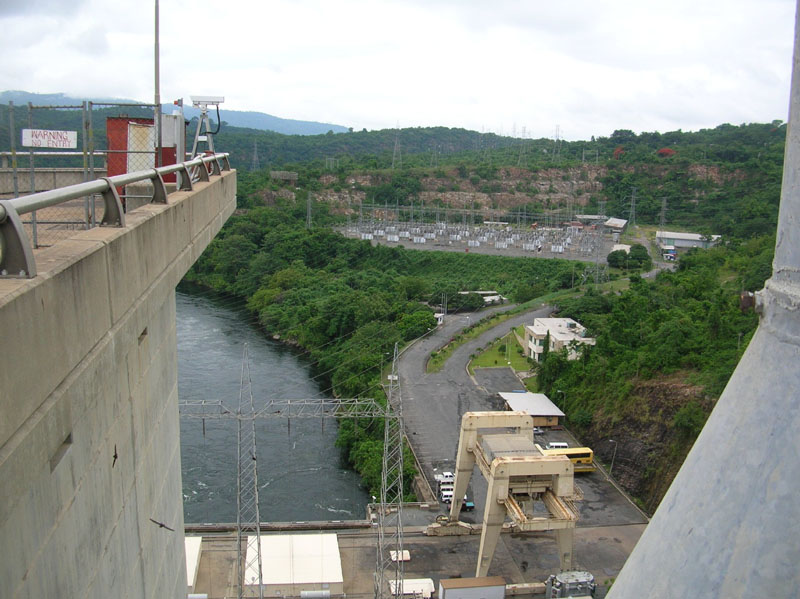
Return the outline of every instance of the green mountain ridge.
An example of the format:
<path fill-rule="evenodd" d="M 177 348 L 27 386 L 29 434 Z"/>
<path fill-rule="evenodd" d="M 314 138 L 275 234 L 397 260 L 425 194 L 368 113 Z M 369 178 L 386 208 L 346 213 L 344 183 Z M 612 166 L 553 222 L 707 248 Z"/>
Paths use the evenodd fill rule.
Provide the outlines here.
<path fill-rule="evenodd" d="M 283 118 L 256 111 L 239 111 L 220 108 L 220 119 L 226 122 L 232 126 L 277 132 L 289 135 L 311 135 L 324 134 L 330 131 L 337 133 L 347 132 L 349 128 L 339 125 L 310 121 Z M 25 105 L 29 102 L 36 106 L 64 105 L 73 106 L 81 105 L 84 99 L 78 99 L 62 93 L 40 94 L 17 90 L 0 92 L 0 103 L 7 104 L 11 101 L 18 105 Z M 200 110 L 192 107 L 190 98 L 185 98 L 184 115 L 188 120 L 199 116 Z M 93 103 L 140 103 L 132 100 L 116 98 L 90 98 Z M 166 114 L 170 114 L 175 107 L 173 104 L 162 104 L 162 111 Z"/>

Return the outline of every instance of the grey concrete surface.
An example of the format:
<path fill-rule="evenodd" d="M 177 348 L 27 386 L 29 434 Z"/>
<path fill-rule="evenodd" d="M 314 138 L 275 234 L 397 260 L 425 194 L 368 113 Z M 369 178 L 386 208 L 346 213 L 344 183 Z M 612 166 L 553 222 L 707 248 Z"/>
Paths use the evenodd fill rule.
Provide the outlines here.
<path fill-rule="evenodd" d="M 474 576 L 480 535 L 453 537 L 426 537 L 418 530 L 407 527 L 404 532 L 404 548 L 409 551 L 411 560 L 404 564 L 405 578 L 432 578 L 436 587 L 441 579 Z M 533 583 L 542 582 L 559 567 L 554 537 L 548 533 L 530 534 L 502 534 L 490 574 L 502 576 L 508 584 Z M 577 530 L 575 540 L 578 567 L 590 571 L 601 586 L 597 597 L 604 596 L 607 581 L 617 575 L 645 525 L 592 527 Z M 351 598 L 372 599 L 377 534 L 375 530 L 358 531 L 338 531 L 338 537 L 345 594 Z M 210 599 L 219 599 L 235 595 L 235 537 L 229 536 L 204 537 L 200 568 L 195 593 L 208 593 Z"/>
<path fill-rule="evenodd" d="M 493 368 L 479 368 L 474 370 L 474 377 L 479 386 L 491 394 L 502 392 L 525 391 L 525 386 L 509 366 Z M 497 409 L 504 409 L 500 404 Z"/>

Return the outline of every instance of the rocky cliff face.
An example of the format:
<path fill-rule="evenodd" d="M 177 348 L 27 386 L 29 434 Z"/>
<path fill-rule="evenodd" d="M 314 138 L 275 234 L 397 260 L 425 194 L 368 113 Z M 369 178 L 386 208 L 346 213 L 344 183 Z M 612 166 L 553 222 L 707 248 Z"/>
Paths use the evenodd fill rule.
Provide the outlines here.
<path fill-rule="evenodd" d="M 683 438 L 673 425 L 676 413 L 689 402 L 693 401 L 710 410 L 713 401 L 705 396 L 701 387 L 686 382 L 684 374 L 676 374 L 669 377 L 642 381 L 632 381 L 634 386 L 627 404 L 620 407 L 615 419 L 600 411 L 594 415 L 592 425 L 581 436 L 583 441 L 594 450 L 597 457 L 606 465 L 610 465 L 614 450 L 613 439 L 618 445 L 612 475 L 623 488 L 642 502 L 642 506 L 649 514 L 655 510 L 676 474 L 691 446 L 691 442 Z"/>
<path fill-rule="evenodd" d="M 455 169 L 438 171 L 439 176 L 428 176 L 420 179 L 422 189 L 413 201 L 427 206 L 440 205 L 452 208 L 464 208 L 480 210 L 510 210 L 520 206 L 534 204 L 543 209 L 572 206 L 574 212 L 588 204 L 592 196 L 600 196 L 604 190 L 602 180 L 610 173 L 607 165 L 585 163 L 580 166 L 531 170 L 513 167 L 497 168 L 490 178 L 483 178 L 471 172 L 462 177 Z M 390 177 L 380 174 L 358 174 L 347 176 L 343 182 L 335 175 L 327 174 L 320 177 L 319 181 L 326 188 L 316 193 L 317 198 L 335 205 L 339 211 L 367 201 L 368 189 L 388 182 Z M 683 167 L 682 177 L 710 182 L 714 185 L 721 185 L 727 181 L 744 177 L 743 173 L 721 171 L 719 167 L 696 164 Z M 621 173 L 631 173 L 638 169 L 646 171 L 657 181 L 675 169 L 675 165 L 655 164 L 621 166 Z"/>

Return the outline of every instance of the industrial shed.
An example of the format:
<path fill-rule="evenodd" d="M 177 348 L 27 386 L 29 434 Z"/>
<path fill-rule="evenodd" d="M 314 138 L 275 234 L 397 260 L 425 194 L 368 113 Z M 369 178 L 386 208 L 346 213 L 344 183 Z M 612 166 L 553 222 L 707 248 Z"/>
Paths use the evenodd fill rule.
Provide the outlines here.
<path fill-rule="evenodd" d="M 534 426 L 545 427 L 552 427 L 558 425 L 558 418 L 566 416 L 545 394 L 526 392 L 500 392 L 499 395 L 505 402 L 509 410 L 525 412 L 533 416 Z"/>
<path fill-rule="evenodd" d="M 613 232 L 620 233 L 624 231 L 627 226 L 628 222 L 626 219 L 616 218 L 613 217 L 606 220 L 604 224 L 607 228 Z"/>
<path fill-rule="evenodd" d="M 462 578 L 454 579 L 442 579 L 439 583 L 439 599 L 503 599 L 505 596 L 505 579 L 496 575 L 491 577 Z"/>
<path fill-rule="evenodd" d="M 262 535 L 261 540 L 263 593 L 265 597 L 299 597 L 302 591 L 329 591 L 331 596 L 343 596 L 343 578 L 339 548 L 336 534 L 299 534 L 293 535 L 279 534 L 277 535 Z M 257 579 L 257 563 L 246 570 L 245 577 L 246 584 Z M 257 589 L 257 585 L 247 584 L 252 589 Z M 248 553 L 252 549 L 248 542 Z M 249 563 L 252 557 L 248 555 L 247 560 Z"/>
<path fill-rule="evenodd" d="M 661 231 L 656 231 L 656 242 L 662 249 L 669 245 L 679 249 L 696 247 L 703 248 L 708 248 L 717 244 L 720 238 L 720 235 L 705 236 L 700 234 L 679 232 Z"/>

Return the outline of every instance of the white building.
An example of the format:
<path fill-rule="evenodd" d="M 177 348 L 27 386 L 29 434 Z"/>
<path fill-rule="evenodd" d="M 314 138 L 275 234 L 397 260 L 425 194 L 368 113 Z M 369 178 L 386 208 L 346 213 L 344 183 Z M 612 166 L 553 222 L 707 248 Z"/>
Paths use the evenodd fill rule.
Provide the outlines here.
<path fill-rule="evenodd" d="M 289 596 L 298 597 L 305 591 L 329 591 L 331 596 L 343 595 L 343 578 L 340 553 L 336 534 L 278 534 L 261 536 L 262 577 L 263 595 L 273 597 Z M 255 544 L 249 537 L 246 560 L 248 564 L 245 574 L 245 584 L 248 588 L 248 595 L 258 595 L 258 563 L 252 559 L 250 552 L 255 550 Z"/>
<path fill-rule="evenodd" d="M 563 348 L 568 348 L 568 359 L 574 359 L 578 358 L 577 345 L 595 345 L 595 339 L 586 336 L 586 328 L 570 318 L 535 318 L 533 325 L 525 325 L 525 337 L 524 341 L 527 355 L 537 362 L 541 360 L 541 356 L 545 350 L 545 341 L 549 335 L 549 351 L 557 351 Z"/>
<path fill-rule="evenodd" d="M 624 231 L 627 225 L 628 221 L 624 219 L 612 217 L 606 220 L 604 224 L 606 228 L 613 232 L 620 233 Z"/>
<path fill-rule="evenodd" d="M 678 249 L 695 247 L 708 248 L 716 244 L 720 238 L 720 235 L 711 235 L 710 239 L 706 236 L 694 233 L 673 232 L 667 231 L 656 231 L 656 241 L 660 248 L 664 249 L 667 246 L 673 246 Z"/>

